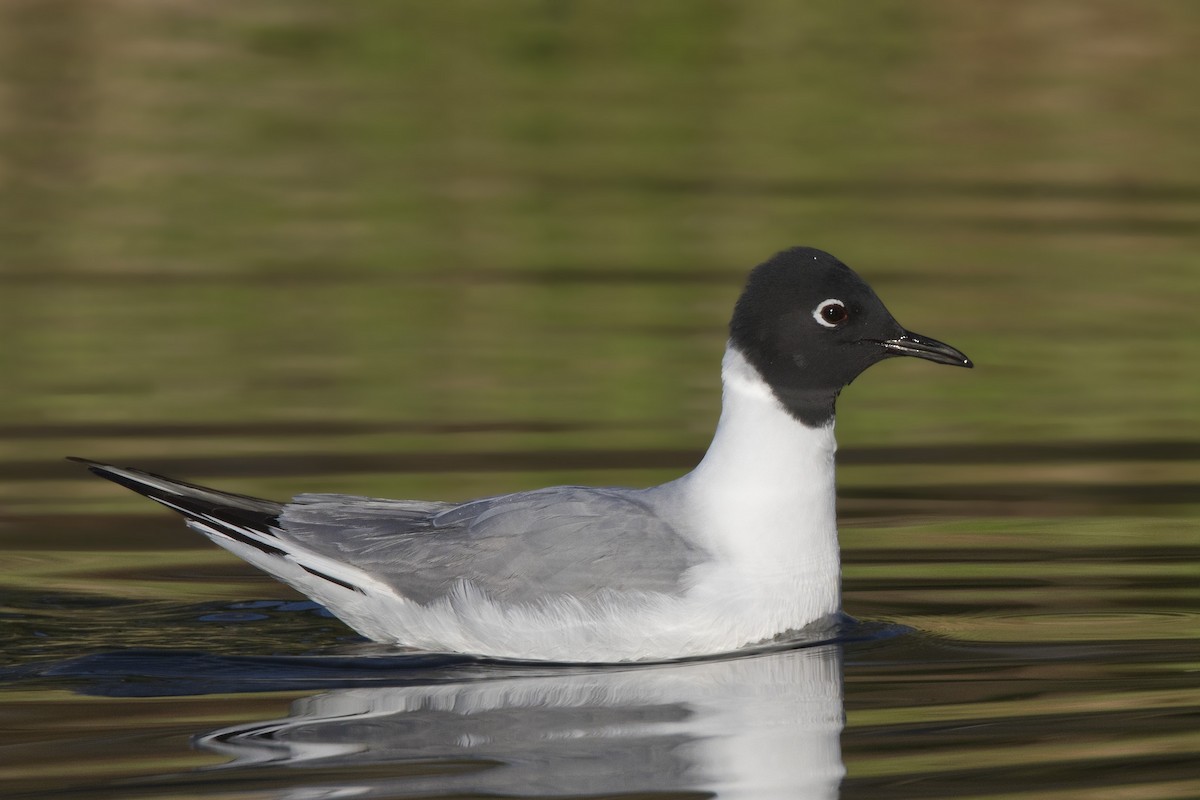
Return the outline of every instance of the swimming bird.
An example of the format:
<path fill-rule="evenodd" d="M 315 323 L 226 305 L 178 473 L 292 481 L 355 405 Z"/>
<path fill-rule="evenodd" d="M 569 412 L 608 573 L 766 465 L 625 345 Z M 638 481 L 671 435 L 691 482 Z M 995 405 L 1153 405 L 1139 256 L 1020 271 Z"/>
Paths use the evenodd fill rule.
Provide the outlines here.
<path fill-rule="evenodd" d="M 317 601 L 366 638 L 426 650 L 520 659 L 580 662 L 660 660 L 730 652 L 831 623 L 840 617 L 840 560 L 835 511 L 835 403 L 842 389 L 870 366 L 889 357 L 911 356 L 950 366 L 973 367 L 962 351 L 902 328 L 867 283 L 837 258 L 821 250 L 799 247 L 780 252 L 752 270 L 733 311 L 722 366 L 722 407 L 715 435 L 699 466 L 676 480 L 646 489 L 557 486 L 459 503 L 381 499 L 335 494 L 301 494 L 284 504 L 215 490 L 147 472 L 80 459 L 91 471 L 181 513 L 190 528 Z"/>

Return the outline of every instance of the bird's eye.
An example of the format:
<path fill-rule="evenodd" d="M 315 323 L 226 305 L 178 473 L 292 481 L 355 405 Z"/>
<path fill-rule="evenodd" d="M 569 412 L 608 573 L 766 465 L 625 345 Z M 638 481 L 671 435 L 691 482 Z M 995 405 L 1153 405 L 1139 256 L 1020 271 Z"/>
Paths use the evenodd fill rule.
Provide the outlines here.
<path fill-rule="evenodd" d="M 813 315 L 816 321 L 823 326 L 831 328 L 839 326 L 849 319 L 849 314 L 844 304 L 836 299 L 827 299 L 819 304 L 814 311 Z"/>

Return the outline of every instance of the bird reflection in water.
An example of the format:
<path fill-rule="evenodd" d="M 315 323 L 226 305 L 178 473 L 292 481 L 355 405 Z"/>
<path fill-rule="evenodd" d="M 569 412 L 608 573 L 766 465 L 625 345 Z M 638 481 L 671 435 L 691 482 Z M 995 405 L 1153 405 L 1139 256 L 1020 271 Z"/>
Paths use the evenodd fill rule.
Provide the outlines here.
<path fill-rule="evenodd" d="M 549 670 L 422 685 L 340 689 L 296 700 L 287 718 L 231 726 L 199 737 L 199 746 L 234 759 L 217 769 L 274 765 L 320 770 L 319 787 L 310 781 L 278 796 L 289 799 L 319 797 L 372 797 L 453 792 L 542 796 L 650 791 L 704 791 L 721 796 L 835 798 L 844 773 L 839 738 L 844 722 L 840 645 L 827 645 L 735 658 L 642 666 Z"/>

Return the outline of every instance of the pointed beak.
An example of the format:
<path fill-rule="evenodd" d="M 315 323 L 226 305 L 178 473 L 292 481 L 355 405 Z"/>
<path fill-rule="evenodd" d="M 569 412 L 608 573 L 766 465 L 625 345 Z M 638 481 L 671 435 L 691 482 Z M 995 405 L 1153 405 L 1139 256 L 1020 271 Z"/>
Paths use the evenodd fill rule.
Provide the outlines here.
<path fill-rule="evenodd" d="M 916 357 L 942 364 L 970 368 L 974 366 L 970 359 L 957 349 L 937 340 L 904 330 L 900 337 L 878 342 L 890 355 Z"/>

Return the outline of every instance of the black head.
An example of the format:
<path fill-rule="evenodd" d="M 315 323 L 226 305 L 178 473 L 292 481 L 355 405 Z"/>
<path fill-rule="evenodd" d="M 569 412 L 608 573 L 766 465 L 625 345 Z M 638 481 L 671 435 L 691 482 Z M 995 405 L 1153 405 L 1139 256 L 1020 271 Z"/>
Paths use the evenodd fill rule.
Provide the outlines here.
<path fill-rule="evenodd" d="M 833 256 L 818 249 L 797 247 L 779 253 L 753 270 L 736 305 L 730 325 L 730 341 L 757 370 L 789 412 L 801 422 L 813 426 L 824 424 L 833 417 L 836 398 L 841 389 L 874 363 L 893 356 L 914 356 L 945 364 L 972 368 L 972 362 L 961 352 L 941 342 L 908 332 L 898 324 L 871 288 L 857 274 Z"/>

